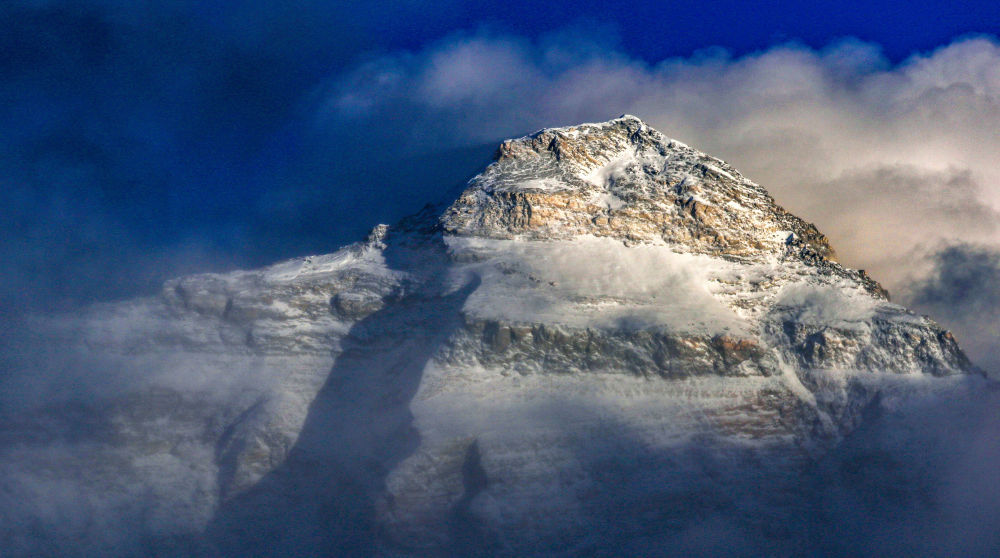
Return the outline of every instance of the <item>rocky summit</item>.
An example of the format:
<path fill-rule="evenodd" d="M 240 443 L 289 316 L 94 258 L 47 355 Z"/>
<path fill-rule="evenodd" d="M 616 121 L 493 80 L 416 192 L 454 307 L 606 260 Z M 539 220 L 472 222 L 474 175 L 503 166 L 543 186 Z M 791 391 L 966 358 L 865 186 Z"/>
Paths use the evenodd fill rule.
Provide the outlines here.
<path fill-rule="evenodd" d="M 25 347 L 42 345 L 59 350 L 25 350 L 14 364 L 25 379 L 60 372 L 63 384 L 87 390 L 47 388 L 49 404 L 5 411 L 0 452 L 3 546 L 15 554 L 57 554 L 336 555 L 433 556 L 478 555 L 685 554 L 695 540 L 753 540 L 749 553 L 784 553 L 816 543 L 816 493 L 807 481 L 844 439 L 878 413 L 924 396 L 977 386 L 978 375 L 948 331 L 892 302 L 873 278 L 838 264 L 829 242 L 814 226 L 782 209 L 768 193 L 726 163 L 663 135 L 633 116 L 607 122 L 550 129 L 500 144 L 494 161 L 451 203 L 426 209 L 333 254 L 294 259 L 261 270 L 191 276 L 168 281 L 158 296 L 93 307 L 80 314 L 34 318 L 25 334 Z M 88 519 L 67 519 L 70 506 L 88 510 Z"/>

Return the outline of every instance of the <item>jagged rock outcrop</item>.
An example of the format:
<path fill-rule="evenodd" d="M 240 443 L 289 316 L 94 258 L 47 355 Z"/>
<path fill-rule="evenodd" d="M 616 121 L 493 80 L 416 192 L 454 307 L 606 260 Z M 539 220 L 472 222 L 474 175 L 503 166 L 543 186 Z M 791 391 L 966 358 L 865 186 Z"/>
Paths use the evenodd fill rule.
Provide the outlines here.
<path fill-rule="evenodd" d="M 976 372 L 951 336 L 932 321 L 894 305 L 874 279 L 834 262 L 834 250 L 814 226 L 784 211 L 765 191 L 731 167 L 625 116 L 608 122 L 553 129 L 501 143 L 496 160 L 449 206 L 432 208 L 331 255 L 292 260 L 262 270 L 170 280 L 157 297 L 92 308 L 86 315 L 38 319 L 33 328 L 44 342 L 63 348 L 57 355 L 25 355 L 22 369 L 80 368 L 109 379 L 80 414 L 100 418 L 82 437 L 51 444 L 62 433 L 61 402 L 6 423 L 2 466 L 6 501 L 31 501 L 39 472 L 80 481 L 80 499 L 92 491 L 115 495 L 94 511 L 144 535 L 119 548 L 214 554 L 514 555 L 602 552 L 647 548 L 719 513 L 779 544 L 804 536 L 792 527 L 802 495 L 794 476 L 857 426 L 873 408 L 929 390 L 952 388 Z M 27 553 L 39 550 L 27 532 L 48 533 L 44 550 L 98 552 L 108 545 L 84 525 L 60 528 L 38 513 L 0 528 L 8 548 Z M 148 499 L 140 486 L 161 487 Z M 755 494 L 756 485 L 771 487 L 766 497 Z"/>

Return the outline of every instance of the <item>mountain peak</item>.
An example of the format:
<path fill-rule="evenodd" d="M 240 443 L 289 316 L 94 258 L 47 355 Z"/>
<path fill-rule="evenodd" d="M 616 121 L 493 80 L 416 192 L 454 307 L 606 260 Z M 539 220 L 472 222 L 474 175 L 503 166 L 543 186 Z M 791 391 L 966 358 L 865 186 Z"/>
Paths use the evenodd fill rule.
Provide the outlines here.
<path fill-rule="evenodd" d="M 617 118 L 613 120 L 620 121 L 634 121 L 643 124 L 645 123 L 638 117 L 627 113 L 624 113 Z"/>
<path fill-rule="evenodd" d="M 596 130 L 619 127 L 646 128 L 650 128 L 642 119 L 634 115 L 624 113 L 618 117 L 604 122 L 584 123 L 560 127 L 546 128 L 540 130 L 535 134 L 547 131 L 562 132 L 569 132 L 575 130 L 587 129 Z"/>
<path fill-rule="evenodd" d="M 453 234 L 493 238 L 565 239 L 585 235 L 614 238 L 627 243 L 667 244 L 678 251 L 754 260 L 793 257 L 814 263 L 831 264 L 835 253 L 825 237 L 811 224 L 785 211 L 765 190 L 725 162 L 666 136 L 634 116 L 625 115 L 607 122 L 543 129 L 530 135 L 501 142 L 494 162 L 470 181 L 468 187 L 440 218 L 444 230 Z"/>

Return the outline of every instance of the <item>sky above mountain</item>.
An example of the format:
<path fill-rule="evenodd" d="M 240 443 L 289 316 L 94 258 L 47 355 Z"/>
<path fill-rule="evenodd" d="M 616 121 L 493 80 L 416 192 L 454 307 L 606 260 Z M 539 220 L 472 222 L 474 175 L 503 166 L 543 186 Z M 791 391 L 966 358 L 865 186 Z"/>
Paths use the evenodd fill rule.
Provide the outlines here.
<path fill-rule="evenodd" d="M 0 6 L 0 203 L 5 218 L 0 221 L 0 310 L 9 315 L 29 309 L 51 310 L 154 292 L 165 278 L 187 273 L 262 265 L 283 258 L 329 251 L 361 237 L 377 222 L 391 222 L 429 202 L 446 198 L 489 161 L 498 140 L 543 128 L 636 114 L 661 131 L 728 161 L 771 191 L 778 201 L 828 234 L 846 266 L 867 268 L 901 300 L 944 321 L 980 362 L 993 367 L 1000 312 L 1000 232 L 997 228 L 1000 199 L 1000 44 L 994 35 L 1000 10 L 996 3 L 893 2 L 771 3 L 764 7 L 737 2 L 603 4 L 562 1 L 485 3 L 450 2 L 147 2 L 13 0 Z"/>

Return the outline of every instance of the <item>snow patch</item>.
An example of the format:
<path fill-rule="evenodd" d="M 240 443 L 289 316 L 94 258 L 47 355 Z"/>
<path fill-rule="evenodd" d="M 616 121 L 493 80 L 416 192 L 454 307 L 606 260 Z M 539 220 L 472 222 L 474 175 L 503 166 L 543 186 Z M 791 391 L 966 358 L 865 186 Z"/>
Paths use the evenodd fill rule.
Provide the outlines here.
<path fill-rule="evenodd" d="M 611 192 L 601 192 L 596 194 L 592 197 L 591 202 L 597 205 L 604 206 L 611 210 L 616 210 L 624 208 L 629 204 Z"/>
<path fill-rule="evenodd" d="M 736 177 L 729 173 L 730 172 L 725 171 L 717 166 L 709 164 L 705 164 L 705 167 L 709 170 L 723 176 L 728 178 L 734 181 L 738 181 Z"/>
<path fill-rule="evenodd" d="M 606 164 L 591 171 L 582 177 L 588 182 L 599 187 L 606 187 L 613 183 L 614 179 L 624 174 L 630 166 L 637 163 L 638 159 L 635 153 L 631 151 L 627 151 L 614 157 Z"/>
<path fill-rule="evenodd" d="M 565 189 L 566 185 L 562 182 L 554 178 L 544 178 L 540 179 L 533 179 L 524 181 L 520 183 L 520 190 L 538 190 L 547 192 Z"/>

